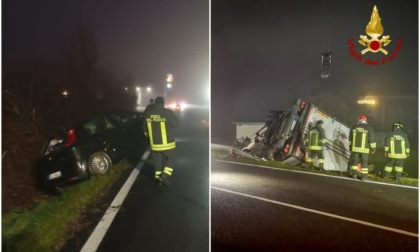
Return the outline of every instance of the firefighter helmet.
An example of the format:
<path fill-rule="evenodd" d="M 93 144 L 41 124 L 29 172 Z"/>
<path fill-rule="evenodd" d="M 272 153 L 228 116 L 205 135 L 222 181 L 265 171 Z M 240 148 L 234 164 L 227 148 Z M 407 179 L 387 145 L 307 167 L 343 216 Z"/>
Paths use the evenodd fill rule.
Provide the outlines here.
<path fill-rule="evenodd" d="M 358 122 L 361 123 L 367 123 L 367 117 L 364 115 L 360 115 L 358 119 Z"/>
<path fill-rule="evenodd" d="M 393 125 L 393 129 L 402 129 L 403 127 L 402 123 L 400 122 L 395 122 Z"/>

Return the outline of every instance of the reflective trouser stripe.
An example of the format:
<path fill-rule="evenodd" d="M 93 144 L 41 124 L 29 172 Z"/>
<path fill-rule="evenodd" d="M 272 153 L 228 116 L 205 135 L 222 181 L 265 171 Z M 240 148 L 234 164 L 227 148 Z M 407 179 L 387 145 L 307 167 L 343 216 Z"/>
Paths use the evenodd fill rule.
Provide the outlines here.
<path fill-rule="evenodd" d="M 320 159 L 318 160 L 319 164 L 324 163 L 324 160 L 322 159 Z"/>
<path fill-rule="evenodd" d="M 387 172 L 391 172 L 392 171 L 392 167 L 387 166 L 386 165 L 384 170 Z"/>
<path fill-rule="evenodd" d="M 352 170 L 358 170 L 358 166 L 352 166 Z"/>
<path fill-rule="evenodd" d="M 362 174 L 368 174 L 368 168 L 362 168 L 361 171 Z"/>
<path fill-rule="evenodd" d="M 163 171 L 155 171 L 155 178 L 159 178 L 161 176 L 162 172 Z"/>
<path fill-rule="evenodd" d="M 163 171 L 164 173 L 170 176 L 172 175 L 173 171 L 173 169 L 169 167 L 165 167 Z"/>
<path fill-rule="evenodd" d="M 395 166 L 395 172 L 403 172 L 403 167 L 399 167 Z"/>

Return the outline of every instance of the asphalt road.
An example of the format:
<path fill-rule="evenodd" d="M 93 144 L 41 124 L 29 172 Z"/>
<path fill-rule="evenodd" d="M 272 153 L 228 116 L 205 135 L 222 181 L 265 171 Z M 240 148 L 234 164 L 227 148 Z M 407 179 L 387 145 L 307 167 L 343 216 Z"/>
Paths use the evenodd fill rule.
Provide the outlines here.
<path fill-rule="evenodd" d="M 209 251 L 209 128 L 201 123 L 201 118 L 208 121 L 208 113 L 195 113 L 190 117 L 180 113 L 181 125 L 176 132 L 177 150 L 177 157 L 172 178 L 172 185 L 168 187 L 157 186 L 153 181 L 154 175 L 152 155 L 150 155 L 133 184 L 96 251 L 100 252 L 111 251 Z"/>
<path fill-rule="evenodd" d="M 254 166 L 212 160 L 211 165 L 211 251 L 418 251 L 418 189 L 342 178 L 276 169 L 271 169 Z"/>

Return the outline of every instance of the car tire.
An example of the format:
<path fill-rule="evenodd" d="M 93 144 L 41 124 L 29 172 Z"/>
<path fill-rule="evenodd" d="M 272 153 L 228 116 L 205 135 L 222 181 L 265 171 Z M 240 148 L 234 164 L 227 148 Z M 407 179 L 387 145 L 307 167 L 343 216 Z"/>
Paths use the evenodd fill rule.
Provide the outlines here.
<path fill-rule="evenodd" d="M 88 160 L 87 166 L 91 175 L 95 176 L 102 175 L 106 173 L 110 170 L 112 166 L 112 162 L 110 158 L 106 153 L 102 152 L 97 152 L 92 154 Z"/>

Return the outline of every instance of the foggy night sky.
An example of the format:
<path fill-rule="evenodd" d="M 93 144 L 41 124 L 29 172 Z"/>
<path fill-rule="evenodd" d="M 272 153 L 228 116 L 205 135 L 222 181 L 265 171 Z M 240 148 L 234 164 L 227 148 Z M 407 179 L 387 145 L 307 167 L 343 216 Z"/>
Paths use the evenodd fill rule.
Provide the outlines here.
<path fill-rule="evenodd" d="M 232 121 L 261 121 L 268 110 L 289 108 L 295 99 L 308 97 L 324 92 L 336 92 L 343 89 L 350 93 L 365 95 L 418 95 L 418 2 L 407 0 L 400 1 L 384 0 L 380 1 L 364 0 L 345 1 L 319 0 L 280 1 L 270 0 L 211 0 L 211 112 L 212 128 L 231 126 Z M 161 88 L 168 72 L 174 74 L 174 92 L 184 95 L 194 103 L 204 103 L 208 96 L 209 66 L 209 2 L 201 0 L 178 0 L 146 1 L 128 0 L 118 1 L 108 0 L 42 1 L 20 0 L 2 0 L 2 52 L 3 64 L 7 64 L 11 58 L 51 58 L 66 41 L 80 23 L 93 30 L 99 49 L 100 63 L 132 76 L 140 84 L 146 85 L 152 83 Z M 374 5 L 377 5 L 385 35 L 390 35 L 391 43 L 385 47 L 390 54 L 395 51 L 398 38 L 402 40 L 400 51 L 392 61 L 379 66 L 368 66 L 349 55 L 348 39 L 353 39 L 358 53 L 364 48 L 357 42 L 360 35 L 366 35 L 365 29 L 370 19 Z M 330 79 L 320 78 L 320 54 L 323 49 L 329 49 L 333 52 Z M 385 56 L 380 53 L 375 54 L 367 52 L 362 59 L 377 59 Z"/>
<path fill-rule="evenodd" d="M 360 95 L 405 95 L 418 96 L 418 2 L 406 0 L 402 1 L 368 1 L 364 0 L 344 1 L 319 0 L 307 1 L 272 1 L 268 0 L 258 1 L 248 0 L 236 1 L 212 0 L 211 21 L 211 52 L 212 128 L 229 126 L 236 121 L 262 121 L 269 110 L 289 109 L 297 98 L 306 98 L 321 92 L 329 92 L 334 93 L 341 89 Z M 349 55 L 348 40 L 353 38 L 355 49 L 359 54 L 364 48 L 358 42 L 360 35 L 367 35 L 365 30 L 371 16 L 374 5 L 377 5 L 385 35 L 389 35 L 392 42 L 383 48 L 389 51 L 388 56 L 395 51 L 398 39 L 401 38 L 402 44 L 396 57 L 390 62 L 377 66 L 366 65 Z M 327 79 L 320 78 L 320 55 L 324 48 L 332 51 L 331 76 Z M 381 53 L 369 53 L 363 54 L 363 60 L 386 57 Z M 327 8 L 325 12 L 325 1 Z"/>
<path fill-rule="evenodd" d="M 208 100 L 209 74 L 209 2 L 205 0 L 188 0 L 184 1 L 170 0 L 149 1 L 127 0 L 116 1 L 112 0 L 78 0 L 66 1 L 44 0 L 40 1 L 24 0 L 4 0 L 2 4 L 2 42 L 3 64 L 8 64 L 9 60 L 19 58 L 51 59 L 76 29 L 78 24 L 86 25 L 93 33 L 99 49 L 99 60 L 102 65 L 113 68 L 117 71 L 133 77 L 137 81 L 133 85 L 141 84 L 146 85 L 152 83 L 156 86 L 155 90 L 161 89 L 165 82 L 167 73 L 172 73 L 174 77 L 174 95 L 187 96 L 188 101 L 204 103 Z M 155 96 L 163 94 L 158 92 Z"/>

